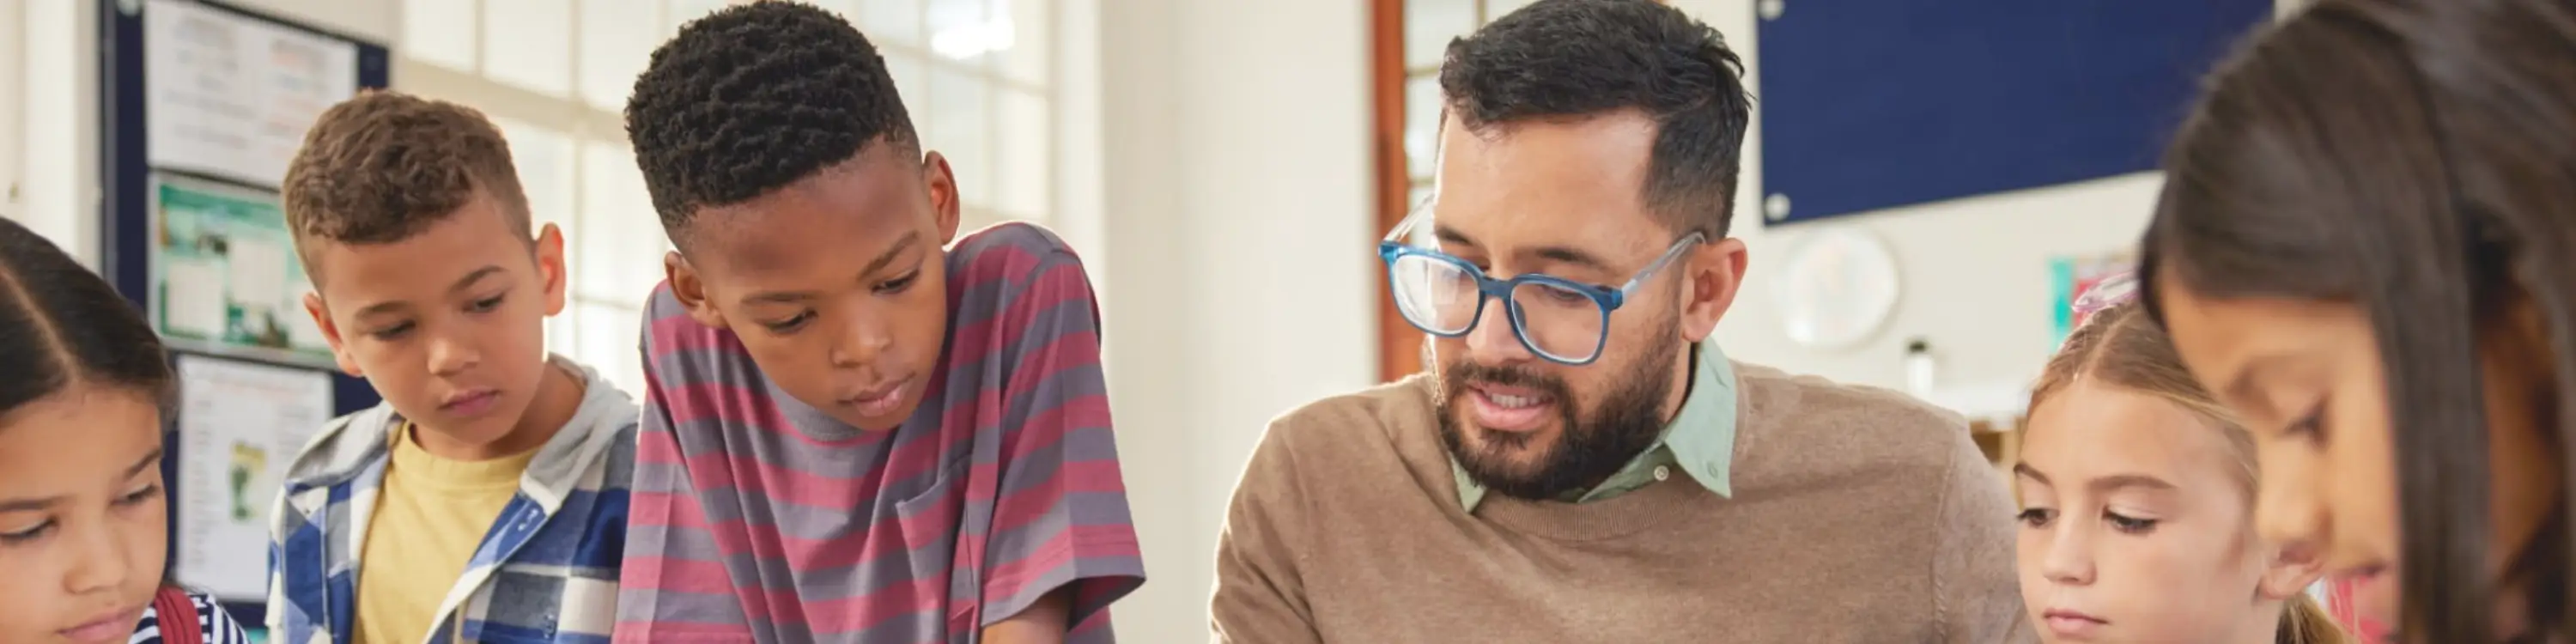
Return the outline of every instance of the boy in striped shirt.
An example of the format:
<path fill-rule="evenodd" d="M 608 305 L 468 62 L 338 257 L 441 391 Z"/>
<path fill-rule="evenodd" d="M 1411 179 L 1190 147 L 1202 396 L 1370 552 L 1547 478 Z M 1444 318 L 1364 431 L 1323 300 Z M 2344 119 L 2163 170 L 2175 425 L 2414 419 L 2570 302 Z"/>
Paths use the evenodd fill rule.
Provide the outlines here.
<path fill-rule="evenodd" d="M 652 295 L 643 333 L 649 400 L 641 429 L 617 642 L 1109 642 L 1106 606 L 1142 584 L 1143 574 L 1118 468 L 1100 365 L 1095 303 L 1080 261 L 1054 234 L 1036 226 L 1009 223 L 958 237 L 960 194 L 944 157 L 923 151 L 882 60 L 866 38 L 833 14 L 803 4 L 755 1 L 692 22 L 654 53 L 626 109 L 628 131 L 657 211 L 678 250 L 665 259 L 669 281 Z"/>

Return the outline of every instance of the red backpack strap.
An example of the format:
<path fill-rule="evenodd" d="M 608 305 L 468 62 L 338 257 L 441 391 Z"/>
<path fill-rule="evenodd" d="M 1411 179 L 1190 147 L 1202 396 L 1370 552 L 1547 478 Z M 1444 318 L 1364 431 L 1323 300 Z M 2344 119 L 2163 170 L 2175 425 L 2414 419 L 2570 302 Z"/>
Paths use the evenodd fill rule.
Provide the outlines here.
<path fill-rule="evenodd" d="M 157 592 L 153 603 L 161 639 L 164 644 L 204 644 L 204 636 L 195 604 L 186 591 L 174 586 L 164 586 Z"/>

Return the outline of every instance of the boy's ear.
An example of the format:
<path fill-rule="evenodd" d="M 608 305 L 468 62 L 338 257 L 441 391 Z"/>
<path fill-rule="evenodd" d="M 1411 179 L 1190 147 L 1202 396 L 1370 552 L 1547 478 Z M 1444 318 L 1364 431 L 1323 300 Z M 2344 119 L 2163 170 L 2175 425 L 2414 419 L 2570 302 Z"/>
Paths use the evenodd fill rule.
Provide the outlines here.
<path fill-rule="evenodd" d="M 2285 600 L 2307 591 L 2323 574 L 2322 561 L 2313 548 L 2290 548 L 2277 550 L 2271 555 L 2258 584 L 2258 596 L 2263 599 L 2274 600 Z"/>
<path fill-rule="evenodd" d="M 302 298 L 304 307 L 323 335 L 333 354 L 336 363 L 343 372 L 353 377 L 366 377 L 345 347 L 343 335 L 329 315 L 326 305 L 317 291 L 307 291 Z"/>
<path fill-rule="evenodd" d="M 954 241 L 959 228 L 962 207 L 959 188 L 956 184 L 953 171 L 943 155 L 935 151 L 926 152 L 923 171 L 925 185 L 930 196 L 942 248 Z"/>
<path fill-rule="evenodd" d="M 545 223 L 534 240 L 535 258 L 546 297 L 545 315 L 552 316 L 560 314 L 566 305 L 568 286 L 568 274 L 562 235 L 558 226 L 552 223 Z"/>
<path fill-rule="evenodd" d="M 665 260 L 666 276 L 675 299 L 686 309 L 689 316 L 703 325 L 718 329 L 730 329 L 722 315 L 707 298 L 703 283 L 694 269 L 680 252 L 672 251 L 666 253 Z"/>

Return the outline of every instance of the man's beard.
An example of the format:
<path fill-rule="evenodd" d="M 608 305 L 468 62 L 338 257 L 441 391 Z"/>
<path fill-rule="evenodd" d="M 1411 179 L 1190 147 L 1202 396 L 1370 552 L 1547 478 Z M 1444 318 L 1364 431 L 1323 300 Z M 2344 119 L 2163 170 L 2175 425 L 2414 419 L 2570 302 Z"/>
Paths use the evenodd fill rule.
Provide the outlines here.
<path fill-rule="evenodd" d="M 1457 359 L 1441 367 L 1441 385 L 1436 402 L 1439 435 L 1454 459 L 1470 478 L 1492 491 L 1523 500 L 1548 500 L 1595 486 L 1616 473 L 1658 440 L 1666 423 L 1661 413 L 1674 376 L 1669 358 L 1679 350 L 1678 319 L 1653 335 L 1653 343 L 1625 366 L 1623 375 L 1599 401 L 1578 401 L 1563 379 L 1526 370 L 1485 366 Z M 1466 446 L 1456 403 L 1468 396 L 1474 383 L 1535 389 L 1554 402 L 1562 428 L 1554 444 L 1543 448 L 1534 466 L 1519 465 L 1508 457 L 1536 440 L 1532 434 L 1482 430 L 1480 450 Z"/>

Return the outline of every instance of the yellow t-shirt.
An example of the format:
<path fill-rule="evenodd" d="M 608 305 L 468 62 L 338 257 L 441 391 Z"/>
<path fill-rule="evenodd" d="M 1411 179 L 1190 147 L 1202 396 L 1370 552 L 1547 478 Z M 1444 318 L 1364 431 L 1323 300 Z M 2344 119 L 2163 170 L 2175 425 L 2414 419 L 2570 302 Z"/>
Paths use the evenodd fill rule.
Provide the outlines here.
<path fill-rule="evenodd" d="M 412 427 L 404 422 L 391 437 L 391 459 L 364 540 L 358 565 L 354 643 L 359 644 L 419 644 L 431 630 L 442 604 L 492 524 L 517 491 L 521 477 L 536 451 L 491 460 L 466 462 L 443 459 L 427 453 L 411 438 Z"/>

